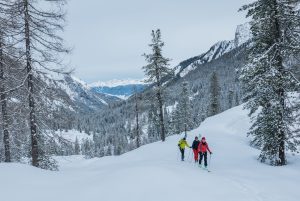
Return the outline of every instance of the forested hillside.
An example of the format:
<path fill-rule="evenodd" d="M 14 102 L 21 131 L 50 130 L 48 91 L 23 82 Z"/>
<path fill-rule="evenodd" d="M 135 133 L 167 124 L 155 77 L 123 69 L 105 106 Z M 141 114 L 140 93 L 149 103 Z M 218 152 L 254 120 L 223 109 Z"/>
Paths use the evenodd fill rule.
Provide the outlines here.
<path fill-rule="evenodd" d="M 143 145 L 160 140 L 165 141 L 166 137 L 184 132 L 185 134 L 197 127 L 207 118 L 244 103 L 246 108 L 250 109 L 250 115 L 259 114 L 248 134 L 253 136 L 252 145 L 263 149 L 260 158 L 264 163 L 268 159 L 273 164 L 285 165 L 285 147 L 296 152 L 299 141 L 295 135 L 300 129 L 294 124 L 300 118 L 298 113 L 299 109 L 298 96 L 300 79 L 299 38 L 300 17 L 297 1 L 283 2 L 272 1 L 273 7 L 269 8 L 267 0 L 242 7 L 253 19 L 248 23 L 238 26 L 232 40 L 215 42 L 206 52 L 186 59 L 175 66 L 170 66 L 171 59 L 164 56 L 164 43 L 160 29 L 152 30 L 149 47 L 142 56 L 145 60 L 145 65 L 141 67 L 145 74 L 145 78 L 137 81 L 114 81 L 109 83 L 97 82 L 89 85 L 72 75 L 73 70 L 64 63 L 64 56 L 71 52 L 71 48 L 67 47 L 61 34 L 65 31 L 65 0 L 45 1 L 48 6 L 32 0 L 0 0 L 0 102 L 1 106 L 0 127 L 0 161 L 9 162 L 29 162 L 34 166 L 46 169 L 57 170 L 57 165 L 52 156 L 82 154 L 87 158 L 119 155 L 137 148 Z M 280 146 L 280 160 L 277 159 L 277 150 Z"/>
<path fill-rule="evenodd" d="M 237 38 L 231 41 L 224 41 L 215 45 L 207 52 L 201 55 L 182 62 L 174 68 L 174 72 L 173 76 L 169 76 L 164 79 L 164 88 L 165 92 L 164 99 L 164 113 L 167 136 L 179 133 L 185 130 L 185 125 L 182 121 L 180 116 L 183 112 L 181 106 L 182 100 L 184 97 L 182 93 L 183 89 L 183 85 L 185 85 L 189 104 L 188 121 L 187 130 L 191 130 L 200 125 L 203 120 L 207 117 L 221 112 L 242 103 L 241 87 L 238 78 L 237 69 L 245 65 L 247 46 L 250 38 L 241 40 Z M 83 143 L 86 144 L 84 152 L 88 154 L 90 157 L 124 153 L 137 147 L 137 135 L 142 144 L 159 140 L 159 123 L 158 114 L 156 110 L 157 106 L 154 101 L 154 96 L 153 85 L 142 92 L 132 96 L 128 100 L 110 104 L 109 107 L 96 113 L 83 116 L 81 122 L 87 122 L 82 125 L 88 132 L 93 134 L 95 140 Z M 242 29 L 244 33 L 237 33 L 241 30 L 240 25 L 235 36 L 248 35 L 250 30 Z M 139 121 L 139 131 L 137 134 L 136 111 L 136 104 L 138 105 Z M 242 27 L 248 27 L 247 24 Z"/>

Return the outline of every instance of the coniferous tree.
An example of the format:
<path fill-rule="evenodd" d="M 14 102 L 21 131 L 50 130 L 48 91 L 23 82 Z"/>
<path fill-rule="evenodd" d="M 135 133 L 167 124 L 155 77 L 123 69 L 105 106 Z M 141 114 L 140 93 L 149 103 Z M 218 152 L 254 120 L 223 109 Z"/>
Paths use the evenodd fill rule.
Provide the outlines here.
<path fill-rule="evenodd" d="M 240 105 L 239 96 L 238 92 L 236 92 L 235 97 L 235 103 L 236 107 L 238 105 Z"/>
<path fill-rule="evenodd" d="M 183 131 L 182 126 L 180 111 L 177 108 L 173 110 L 172 115 L 172 121 L 173 129 L 174 133 L 178 134 L 182 132 Z"/>
<path fill-rule="evenodd" d="M 165 123 L 166 136 L 172 135 L 172 129 L 169 127 L 171 126 L 170 123 L 171 119 L 170 121 L 170 115 L 168 111 L 166 106 L 164 106 L 164 111 L 163 109 L 164 113 L 164 123 L 165 121 L 164 125 Z"/>
<path fill-rule="evenodd" d="M 220 88 L 219 83 L 218 76 L 216 72 L 213 72 L 213 73 L 210 80 L 210 95 L 209 112 L 209 116 L 211 116 L 215 115 L 219 113 L 221 109 L 220 108 Z"/>
<path fill-rule="evenodd" d="M 157 140 L 158 139 L 159 131 L 160 131 L 159 118 L 158 116 L 156 107 L 154 103 L 152 103 L 151 102 L 150 107 L 148 114 L 148 137 L 151 143 Z"/>
<path fill-rule="evenodd" d="M 152 43 L 148 45 L 152 48 L 152 53 L 143 55 L 148 63 L 149 64 L 143 67 L 143 68 L 147 77 L 147 82 L 152 83 L 154 84 L 155 88 L 156 99 L 158 107 L 158 111 L 160 130 L 160 136 L 162 141 L 165 141 L 165 129 L 163 111 L 163 106 L 164 102 L 163 97 L 163 79 L 172 72 L 171 71 L 168 67 L 170 59 L 163 57 L 162 52 L 162 47 L 164 46 L 164 42 L 162 42 L 161 37 L 161 33 L 159 29 L 155 30 L 157 31 L 152 30 Z"/>
<path fill-rule="evenodd" d="M 106 155 L 107 156 L 112 156 L 113 154 L 113 145 L 109 144 L 107 148 Z"/>
<path fill-rule="evenodd" d="M 233 98 L 234 94 L 234 93 L 231 89 L 228 93 L 228 108 L 232 108 L 233 106 L 233 100 L 234 96 Z"/>
<path fill-rule="evenodd" d="M 192 117 L 193 119 L 192 113 L 192 109 L 191 104 L 189 87 L 187 82 L 183 82 L 181 86 L 181 93 L 180 93 L 178 105 L 177 104 L 175 115 L 176 123 L 179 128 L 179 133 L 183 131 L 185 132 L 185 135 L 187 135 L 187 131 L 193 128 L 194 123 Z"/>
<path fill-rule="evenodd" d="M 135 103 L 135 114 L 136 126 L 135 130 L 136 136 L 135 134 L 136 140 L 136 147 L 139 148 L 141 143 L 140 140 L 141 140 L 140 137 L 140 131 L 139 114 L 139 104 L 141 97 L 138 93 L 136 87 L 134 88 L 135 94 L 134 93 Z"/>
<path fill-rule="evenodd" d="M 298 141 L 296 132 L 292 128 L 295 123 L 293 104 L 289 103 L 289 94 L 295 91 L 298 87 L 293 75 L 289 67 L 286 63 L 290 56 L 300 51 L 299 29 L 300 25 L 300 17 L 298 8 L 295 0 L 258 0 L 241 8 L 248 11 L 247 17 L 252 17 L 251 26 L 253 37 L 249 55 L 248 65 L 241 70 L 241 79 L 244 83 L 245 99 L 247 102 L 246 108 L 250 109 L 250 116 L 259 111 L 249 133 L 254 137 L 253 143 L 261 148 L 261 152 L 259 159 L 263 162 L 268 162 L 272 165 L 286 165 L 286 151 L 296 151 L 297 147 Z"/>
<path fill-rule="evenodd" d="M 77 137 L 76 136 L 75 145 L 75 154 L 78 155 L 80 154 L 80 147 L 79 142 Z"/>

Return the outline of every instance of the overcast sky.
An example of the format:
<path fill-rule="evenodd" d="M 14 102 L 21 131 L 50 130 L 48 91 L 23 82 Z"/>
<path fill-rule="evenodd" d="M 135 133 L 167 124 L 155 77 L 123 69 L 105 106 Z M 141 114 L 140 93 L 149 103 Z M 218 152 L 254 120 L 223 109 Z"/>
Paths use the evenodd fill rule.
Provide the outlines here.
<path fill-rule="evenodd" d="M 80 78 L 89 83 L 100 80 L 105 81 L 113 79 L 142 78 L 144 73 L 140 68 L 146 64 L 144 59 L 141 55 L 150 51 L 148 45 L 151 39 L 150 34 L 152 29 L 160 28 L 162 32 L 162 37 L 165 42 L 164 55 L 172 59 L 172 66 L 177 65 L 181 61 L 204 52 L 212 45 L 219 40 L 230 40 L 234 38 L 235 29 L 237 25 L 248 21 L 245 17 L 245 13 L 237 12 L 242 5 L 252 0 L 83 0 L 69 0 L 67 6 L 67 23 L 65 37 L 68 45 L 74 48 L 73 53 L 69 56 L 70 65 L 75 68 L 75 76 Z"/>

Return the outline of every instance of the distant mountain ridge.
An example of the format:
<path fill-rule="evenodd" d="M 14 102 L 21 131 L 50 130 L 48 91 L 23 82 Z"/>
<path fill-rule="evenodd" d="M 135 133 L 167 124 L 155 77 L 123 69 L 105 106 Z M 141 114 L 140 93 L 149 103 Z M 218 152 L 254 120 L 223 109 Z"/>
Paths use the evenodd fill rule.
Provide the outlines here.
<path fill-rule="evenodd" d="M 245 43 L 250 40 L 252 36 L 251 33 L 250 29 L 250 25 L 249 23 L 245 23 L 245 24 L 238 25 L 235 33 L 235 37 L 234 39 L 229 41 L 227 40 L 222 41 L 218 42 L 211 47 L 208 51 L 198 56 L 193 57 L 183 61 L 177 66 L 175 68 L 175 72 L 177 76 L 183 77 L 189 73 L 191 71 L 196 69 L 198 65 L 204 64 L 212 61 L 219 58 L 225 54 L 237 48 Z"/>
<path fill-rule="evenodd" d="M 95 93 L 86 83 L 78 78 L 77 78 L 73 76 L 67 75 L 63 77 L 65 78 L 60 82 L 60 88 L 67 94 L 70 99 L 72 108 L 75 110 L 80 110 L 78 111 L 85 112 L 96 111 L 102 109 L 106 107 L 111 103 L 116 102 L 122 100 L 118 98 L 104 94 Z"/>
<path fill-rule="evenodd" d="M 102 81 L 94 82 L 90 84 L 87 85 L 92 88 L 95 87 L 115 87 L 119 86 L 134 85 L 145 84 L 144 80 L 142 79 L 115 79 L 107 81 Z"/>
<path fill-rule="evenodd" d="M 104 82 L 100 81 L 89 84 L 73 76 L 65 76 L 63 83 L 61 84 L 62 90 L 66 92 L 70 98 L 74 107 L 78 108 L 82 111 L 91 111 L 100 110 L 107 107 L 111 103 L 117 102 L 123 100 L 127 100 L 130 96 L 136 92 L 140 92 L 146 89 L 149 85 L 145 83 L 143 79 L 128 79 L 118 80 L 116 79 Z M 220 41 L 215 44 L 206 52 L 200 55 L 193 57 L 181 62 L 179 65 L 174 68 L 175 74 L 179 78 L 185 77 L 192 71 L 196 70 L 200 66 L 211 62 L 236 49 L 251 39 L 250 27 L 249 23 L 237 26 L 234 40 L 226 41 Z"/>
<path fill-rule="evenodd" d="M 92 83 L 88 85 L 94 93 L 104 94 L 117 97 L 124 100 L 128 98 L 133 94 L 136 92 L 140 92 L 144 90 L 148 85 L 142 80 L 133 79 L 117 80 L 115 79 L 110 81 L 104 82 L 99 81 L 99 82 Z"/>

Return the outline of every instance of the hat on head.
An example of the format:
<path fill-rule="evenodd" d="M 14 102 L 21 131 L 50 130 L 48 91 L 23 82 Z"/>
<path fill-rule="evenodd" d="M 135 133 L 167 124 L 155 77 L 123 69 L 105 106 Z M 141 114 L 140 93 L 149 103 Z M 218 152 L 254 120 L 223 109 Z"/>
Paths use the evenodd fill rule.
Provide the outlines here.
<path fill-rule="evenodd" d="M 206 138 L 204 137 L 202 137 L 202 140 L 206 140 Z"/>

